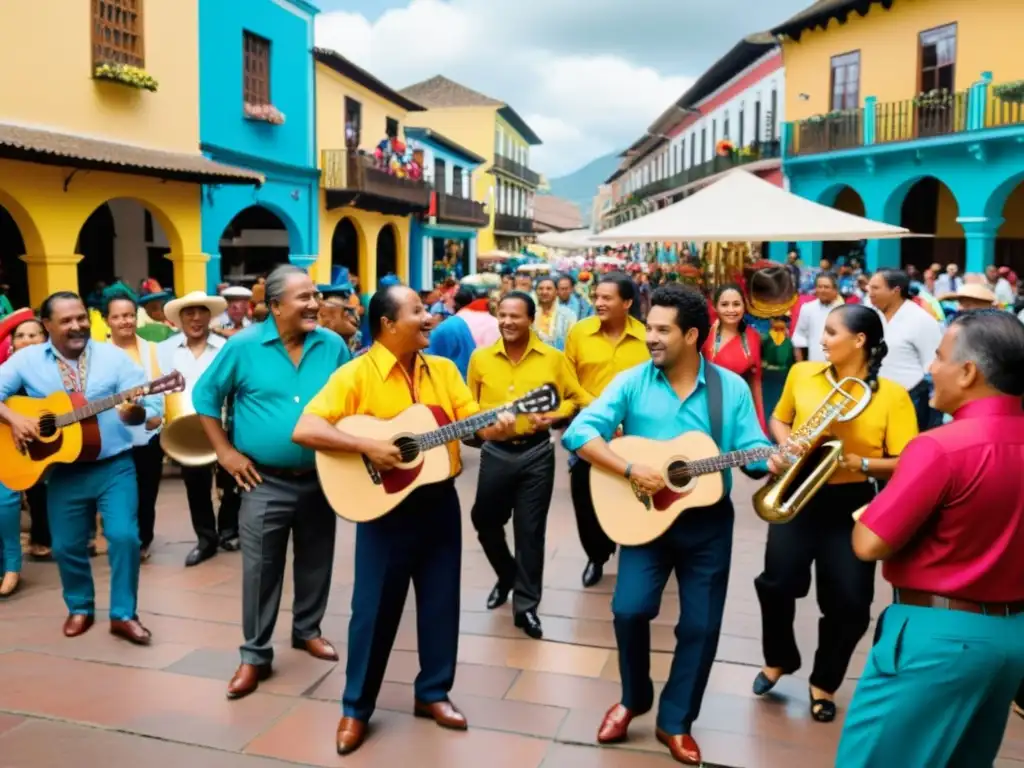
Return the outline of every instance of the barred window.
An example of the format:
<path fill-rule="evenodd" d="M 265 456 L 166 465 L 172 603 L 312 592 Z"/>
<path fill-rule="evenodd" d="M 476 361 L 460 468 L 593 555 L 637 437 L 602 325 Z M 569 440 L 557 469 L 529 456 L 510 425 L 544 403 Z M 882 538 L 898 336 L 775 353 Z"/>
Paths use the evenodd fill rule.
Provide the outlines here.
<path fill-rule="evenodd" d="M 143 68 L 145 63 L 143 39 L 143 0 L 92 0 L 92 35 L 93 67 L 108 63 L 118 63 Z"/>
<path fill-rule="evenodd" d="M 245 104 L 262 105 L 270 104 L 270 41 L 249 32 L 243 32 L 244 58 L 244 71 L 243 100 Z"/>

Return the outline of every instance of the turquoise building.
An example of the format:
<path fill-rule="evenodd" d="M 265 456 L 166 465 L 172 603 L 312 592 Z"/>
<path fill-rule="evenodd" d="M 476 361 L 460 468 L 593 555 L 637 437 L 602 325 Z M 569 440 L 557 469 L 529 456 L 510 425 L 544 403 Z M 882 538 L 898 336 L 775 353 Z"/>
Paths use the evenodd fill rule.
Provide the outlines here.
<path fill-rule="evenodd" d="M 200 139 L 202 151 L 212 160 L 259 171 L 267 181 L 257 189 L 207 184 L 202 191 L 202 246 L 210 258 L 207 267 L 208 291 L 224 280 L 247 282 L 278 263 L 289 261 L 306 269 L 315 262 L 318 249 L 318 172 L 316 152 L 316 107 L 313 54 L 316 7 L 305 0 L 199 0 L 200 75 Z"/>
<path fill-rule="evenodd" d="M 431 129 L 425 128 L 405 127 L 406 142 L 412 150 L 423 152 L 424 179 L 433 187 L 430 209 L 425 217 L 413 219 L 410 231 L 410 286 L 419 290 L 431 289 L 445 275 L 444 270 L 434 265 L 447 260 L 457 278 L 476 271 L 477 231 L 489 223 L 489 214 L 483 203 L 473 200 L 473 172 L 485 162 L 484 158 Z"/>

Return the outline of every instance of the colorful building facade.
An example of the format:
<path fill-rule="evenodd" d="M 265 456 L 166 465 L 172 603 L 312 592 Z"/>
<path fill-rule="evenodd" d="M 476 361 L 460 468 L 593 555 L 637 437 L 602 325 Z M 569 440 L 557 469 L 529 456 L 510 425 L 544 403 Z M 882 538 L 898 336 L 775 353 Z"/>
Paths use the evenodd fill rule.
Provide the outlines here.
<path fill-rule="evenodd" d="M 41 24 L 35 3 L 5 4 L 0 32 L 0 64 L 7 73 L 25 73 L 0 79 L 0 263 L 14 303 L 37 305 L 54 290 L 92 291 L 96 284 L 119 277 L 134 284 L 148 275 L 158 276 L 180 294 L 206 286 L 207 257 L 201 235 L 201 184 L 242 185 L 250 191 L 262 181 L 262 174 L 205 159 L 199 152 L 198 0 L 109 0 L 104 3 L 68 3 Z M 26 69 L 25 51 L 32 51 L 32 65 Z"/>
<path fill-rule="evenodd" d="M 202 151 L 213 160 L 252 169 L 266 178 L 257 190 L 235 186 L 205 185 L 202 196 L 202 246 L 208 255 L 206 281 L 209 291 L 224 279 L 245 281 L 287 259 L 306 269 L 316 262 L 319 251 L 319 175 L 316 151 L 315 73 L 312 53 L 316 7 L 304 0 L 202 0 L 199 9 L 199 135 Z"/>
<path fill-rule="evenodd" d="M 486 202 L 492 219 L 478 234 L 478 248 L 481 254 L 497 250 L 516 252 L 533 237 L 533 200 L 542 178 L 530 168 L 530 147 L 540 145 L 541 140 L 512 107 L 501 101 L 486 96 L 441 76 L 436 76 L 401 90 L 402 94 L 425 107 L 426 111 L 410 115 L 413 125 L 429 128 L 451 138 L 486 160 L 477 174 L 474 200 Z"/>
<path fill-rule="evenodd" d="M 410 256 L 409 285 L 419 290 L 429 289 L 448 276 L 460 278 L 476 271 L 477 247 L 477 231 L 491 221 L 485 205 L 473 199 L 475 189 L 474 172 L 485 162 L 484 158 L 431 129 L 406 127 L 405 134 L 408 145 L 423 157 L 424 180 L 432 186 L 431 206 L 427 216 L 413 219 L 410 234 Z"/>
<path fill-rule="evenodd" d="M 1024 268 L 1024 67 L 1017 31 L 1024 22 L 1024 5 L 1014 0 L 977 0 L 968 4 L 949 0 L 835 0 L 816 4 L 772 31 L 782 37 L 786 76 L 786 123 L 783 137 L 784 169 L 792 191 L 804 197 L 934 237 L 897 241 L 868 241 L 864 250 L 868 268 L 955 263 L 973 273 L 992 263 Z M 845 247 L 838 244 L 802 243 L 804 261 L 815 264 L 822 255 L 835 256 Z"/>
<path fill-rule="evenodd" d="M 410 229 L 412 218 L 426 214 L 430 205 L 430 187 L 415 168 L 411 151 L 407 158 L 404 130 L 410 114 L 424 109 L 332 50 L 314 49 L 317 108 L 316 129 L 322 175 L 319 193 L 320 245 L 313 275 L 320 283 L 328 283 L 339 267 L 358 277 L 358 290 L 365 295 L 375 291 L 380 279 L 392 273 L 405 283 L 409 280 Z"/>

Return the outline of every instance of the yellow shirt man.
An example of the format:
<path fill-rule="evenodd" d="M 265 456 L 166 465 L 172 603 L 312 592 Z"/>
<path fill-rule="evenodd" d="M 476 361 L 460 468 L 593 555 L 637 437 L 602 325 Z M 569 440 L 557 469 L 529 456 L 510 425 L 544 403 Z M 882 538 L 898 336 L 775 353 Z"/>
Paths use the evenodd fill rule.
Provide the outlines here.
<path fill-rule="evenodd" d="M 503 338 L 494 344 L 477 350 L 471 356 L 467 377 L 467 383 L 471 394 L 483 408 L 493 408 L 521 397 L 548 382 L 555 385 L 561 399 L 557 414 L 565 419 L 571 417 L 582 403 L 591 399 L 581 387 L 574 372 L 562 352 L 544 343 L 531 331 L 527 349 L 518 362 L 512 361 L 507 355 Z M 522 435 L 530 434 L 533 430 L 526 415 L 518 415 L 516 433 Z"/>
<path fill-rule="evenodd" d="M 569 332 L 565 346 L 565 355 L 587 397 L 581 405 L 585 406 L 597 398 L 617 374 L 648 360 L 650 356 L 646 343 L 646 332 L 644 324 L 631 316 L 627 316 L 624 334 L 616 341 L 609 340 L 601 328 L 601 319 L 597 316 L 592 316 L 576 323 Z"/>
<path fill-rule="evenodd" d="M 393 418 L 416 402 L 433 408 L 440 421 L 459 421 L 479 412 L 480 407 L 473 398 L 454 363 L 444 358 L 422 354 L 417 355 L 412 377 L 402 369 L 394 355 L 382 345 L 375 343 L 365 354 L 345 364 L 332 375 L 322 390 L 307 405 L 303 413 L 318 416 L 333 424 L 351 415 L 368 415 L 381 419 Z M 461 456 L 458 442 L 448 444 L 453 477 L 461 471 Z"/>
<path fill-rule="evenodd" d="M 825 437 L 843 440 L 844 453 L 852 453 L 867 459 L 899 456 L 908 443 L 918 434 L 917 419 L 913 404 L 906 390 L 896 383 L 880 377 L 868 407 L 856 417 L 848 422 L 833 421 Z M 775 419 L 796 429 L 805 423 L 821 405 L 833 388 L 827 372 L 830 364 L 819 362 L 800 362 L 791 368 L 773 415 Z M 839 468 L 831 478 L 829 484 L 864 482 L 866 478 L 859 470 Z M 850 394 L 859 395 L 859 388 Z"/>

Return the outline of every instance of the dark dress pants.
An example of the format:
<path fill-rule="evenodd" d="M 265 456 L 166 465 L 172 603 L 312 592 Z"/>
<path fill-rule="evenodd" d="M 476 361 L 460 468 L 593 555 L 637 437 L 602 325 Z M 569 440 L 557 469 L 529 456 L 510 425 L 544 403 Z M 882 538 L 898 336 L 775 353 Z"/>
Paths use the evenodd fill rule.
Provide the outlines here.
<path fill-rule="evenodd" d="M 604 565 L 615 552 L 616 546 L 606 535 L 598 522 L 591 495 L 590 482 L 591 465 L 580 458 L 570 471 L 570 491 L 576 518 L 579 538 L 582 546 L 589 560 L 599 565 Z"/>
<path fill-rule="evenodd" d="M 150 547 L 154 539 L 156 507 L 160 482 L 162 478 L 164 453 L 161 447 L 159 435 L 155 435 L 146 445 L 136 446 L 132 449 L 132 457 L 135 465 L 139 500 L 138 521 L 141 546 L 144 550 Z"/>
<path fill-rule="evenodd" d="M 670 734 L 686 734 L 698 716 L 718 646 L 730 569 L 734 513 L 731 501 L 727 497 L 713 506 L 687 511 L 658 539 L 646 545 L 620 548 L 617 579 L 612 604 L 622 686 L 622 705 L 636 713 L 645 713 L 653 706 L 654 691 L 650 673 L 650 623 L 658 615 L 665 586 L 671 573 L 675 572 L 679 590 L 680 617 L 675 629 L 676 646 L 668 678 L 660 700 L 656 723 L 658 727 Z"/>
<path fill-rule="evenodd" d="M 483 550 L 496 574 L 501 589 L 513 589 L 513 612 L 518 615 L 537 608 L 541 599 L 547 518 L 554 485 L 555 451 L 546 433 L 519 443 L 485 443 L 481 450 L 480 469 L 476 496 L 471 517 Z M 510 553 L 505 534 L 505 526 L 511 517 L 513 524 L 515 556 Z"/>
<path fill-rule="evenodd" d="M 213 501 L 213 485 L 215 474 L 224 471 L 217 465 L 197 467 L 181 467 L 193 528 L 196 533 L 199 547 L 203 549 L 215 549 L 220 542 L 236 538 L 239 534 L 239 503 L 225 505 L 226 493 L 219 506 L 219 515 L 215 515 Z"/>
<path fill-rule="evenodd" d="M 870 625 L 870 612 L 874 591 L 875 563 L 861 562 L 854 553 L 851 540 L 854 523 L 851 514 L 872 499 L 876 492 L 872 483 L 828 484 L 814 496 L 798 516 L 788 523 L 769 526 L 764 570 L 754 581 L 761 606 L 762 620 L 762 640 L 765 664 L 792 673 L 801 667 L 801 659 L 794 632 L 796 601 L 809 594 L 813 564 L 818 605 L 821 612 L 818 628 L 818 645 L 810 678 L 810 685 L 833 694 L 841 685 L 856 646 Z"/>
<path fill-rule="evenodd" d="M 45 482 L 40 481 L 26 492 L 29 508 L 31 524 L 31 542 L 35 545 L 48 548 L 52 548 L 52 540 L 48 517 L 47 504 L 47 491 Z"/>
<path fill-rule="evenodd" d="M 414 682 L 415 700 L 428 704 L 446 700 L 454 682 L 459 634 L 461 562 L 462 551 L 460 506 L 453 480 L 419 488 L 383 518 L 356 525 L 355 568 L 345 685 L 342 697 L 343 714 L 365 722 L 373 714 L 411 583 L 415 591 L 418 650 L 420 671 Z"/>

